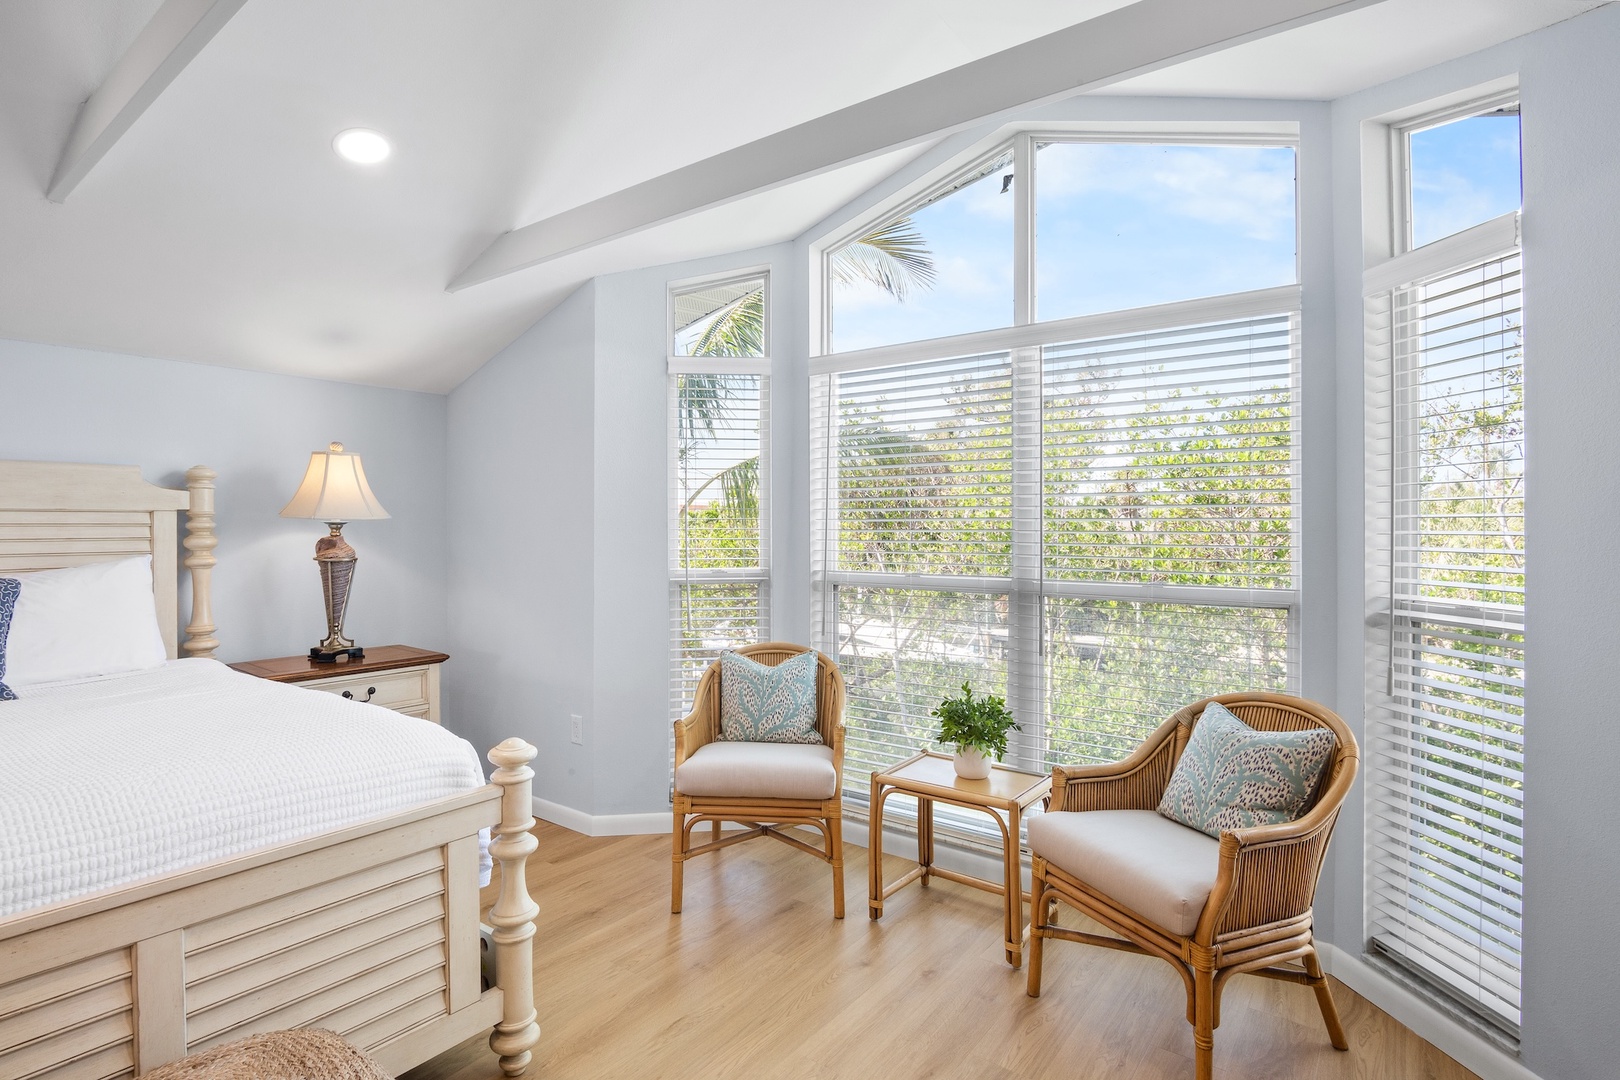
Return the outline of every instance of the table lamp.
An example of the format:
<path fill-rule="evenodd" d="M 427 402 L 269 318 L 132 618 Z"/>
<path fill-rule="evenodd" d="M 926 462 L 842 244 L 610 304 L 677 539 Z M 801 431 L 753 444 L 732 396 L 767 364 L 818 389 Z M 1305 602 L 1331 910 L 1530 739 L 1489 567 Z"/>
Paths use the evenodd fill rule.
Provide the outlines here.
<path fill-rule="evenodd" d="M 312 452 L 306 475 L 291 500 L 279 514 L 283 517 L 326 521 L 331 532 L 317 541 L 315 557 L 320 571 L 326 607 L 328 637 L 308 652 L 311 662 L 334 663 L 343 658 L 358 660 L 364 658 L 364 650 L 343 635 L 343 622 L 357 555 L 342 535 L 342 526 L 349 521 L 390 518 L 369 487 L 359 454 L 345 451 L 342 442 L 331 442 L 326 450 Z"/>

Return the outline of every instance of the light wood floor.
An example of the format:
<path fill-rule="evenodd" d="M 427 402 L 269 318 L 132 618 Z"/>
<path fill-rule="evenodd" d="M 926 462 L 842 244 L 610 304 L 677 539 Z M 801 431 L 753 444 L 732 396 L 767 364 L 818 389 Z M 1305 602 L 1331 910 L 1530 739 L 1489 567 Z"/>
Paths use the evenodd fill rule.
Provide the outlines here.
<path fill-rule="evenodd" d="M 1027 998 L 1024 971 L 1011 969 L 1002 958 L 1000 898 L 949 882 L 909 886 L 886 902 L 884 919 L 874 924 L 866 917 L 866 849 L 846 847 L 847 920 L 831 919 L 829 872 L 824 865 L 764 838 L 687 863 L 684 915 L 669 914 L 669 837 L 587 838 L 542 822 L 528 877 L 541 911 L 536 942 L 536 984 L 542 1034 L 529 1075 L 537 1080 L 678 1077 L 699 1080 L 886 1078 L 1192 1080 L 1192 1038 L 1180 978 L 1161 960 L 1059 942 L 1047 944 L 1043 997 Z M 1332 1050 L 1309 990 L 1268 980 L 1238 978 L 1226 990 L 1215 1054 L 1217 1080 L 1350 1080 L 1469 1080 L 1473 1075 L 1339 983 L 1333 987 L 1353 1047 L 1347 1054 Z M 409 1073 L 408 1080 L 499 1080 L 501 1073 L 482 1039 L 474 1039 Z M 889 855 L 891 874 L 904 871 L 903 859 Z"/>

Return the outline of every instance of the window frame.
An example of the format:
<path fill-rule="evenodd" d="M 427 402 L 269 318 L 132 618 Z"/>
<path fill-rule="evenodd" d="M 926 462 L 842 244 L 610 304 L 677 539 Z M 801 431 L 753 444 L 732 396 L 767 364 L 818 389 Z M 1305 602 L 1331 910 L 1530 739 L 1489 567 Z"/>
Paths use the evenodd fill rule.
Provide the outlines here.
<path fill-rule="evenodd" d="M 1399 555 L 1397 538 L 1421 535 L 1423 516 L 1394 479 L 1402 461 L 1409 461 L 1420 438 L 1418 409 L 1399 384 L 1420 376 L 1422 358 L 1408 321 L 1397 317 L 1396 308 L 1411 304 L 1420 287 L 1478 265 L 1522 257 L 1521 208 L 1416 247 L 1412 245 L 1410 134 L 1514 105 L 1522 97 L 1516 79 L 1506 79 L 1367 122 L 1386 130 L 1364 142 L 1363 189 L 1386 201 L 1381 207 L 1370 197 L 1367 206 L 1375 237 L 1379 215 L 1388 223 L 1385 249 L 1367 248 L 1362 287 L 1366 326 L 1366 450 L 1364 678 L 1363 694 L 1367 791 L 1363 801 L 1363 948 L 1367 960 L 1486 1039 L 1513 1052 L 1518 1048 L 1519 1025 L 1487 1004 L 1483 988 L 1473 993 L 1376 942 L 1378 920 L 1375 899 L 1381 879 L 1380 862 L 1390 855 L 1379 842 L 1390 796 L 1380 794 L 1381 731 L 1393 724 L 1391 705 L 1414 676 L 1396 679 L 1397 666 L 1411 663 L 1422 635 L 1413 630 L 1427 614 L 1436 625 L 1479 614 L 1479 605 L 1464 601 L 1398 596 L 1394 579 Z M 1520 634 L 1521 681 L 1530 669 L 1531 640 L 1521 605 L 1517 626 L 1504 621 L 1500 628 Z M 1522 977 L 1525 944 L 1520 936 L 1518 969 Z M 1523 911 L 1523 862 L 1520 858 L 1520 919 Z M 1526 732 L 1531 721 L 1526 709 L 1518 726 Z M 1382 342 L 1369 332 L 1376 327 L 1389 336 Z"/>
<path fill-rule="evenodd" d="M 1295 282 L 1274 288 L 1298 288 L 1304 272 L 1304 222 L 1299 210 L 1300 187 L 1297 163 L 1302 138 L 1297 130 L 1267 130 L 1271 125 L 1217 123 L 1209 125 L 1138 125 L 1116 129 L 1085 127 L 1045 126 L 1016 131 L 950 166 L 948 171 L 898 200 L 889 200 L 814 244 L 811 350 L 812 359 L 884 352 L 904 346 L 967 341 L 1037 324 L 1051 325 L 1115 314 L 1106 312 L 1047 321 L 1037 320 L 1035 188 L 1037 144 L 1051 143 L 1122 143 L 1200 146 L 1251 146 L 1289 148 L 1296 152 L 1295 199 Z M 829 262 L 836 251 L 879 225 L 908 215 L 942 197 L 968 176 L 1010 153 L 1012 157 L 1014 210 L 1012 226 L 1013 318 L 1007 326 L 955 335 L 897 343 L 864 350 L 832 351 L 832 292 Z M 1153 307 L 1212 299 L 1203 297 Z"/>
<path fill-rule="evenodd" d="M 1045 665 L 1045 613 L 1048 599 L 1131 599 L 1287 610 L 1287 690 L 1298 693 L 1301 683 L 1303 405 L 1301 348 L 1303 244 L 1297 131 L 1222 124 L 1219 130 L 1178 129 L 1086 130 L 1043 127 L 1020 131 L 971 156 L 908 198 L 893 201 L 830 238 L 819 250 L 812 289 L 820 292 L 812 340 L 821 350 L 810 358 L 812 386 L 812 481 L 812 604 L 817 645 L 837 655 L 837 589 L 850 585 L 1003 595 L 1019 610 L 1009 622 L 1008 695 L 1016 716 L 1038 716 L 1037 731 L 1013 732 L 1007 762 L 1019 768 L 1046 770 L 1045 673 L 1029 674 Z M 1044 346 L 1111 335 L 1153 331 L 1213 321 L 1284 313 L 1291 317 L 1291 460 L 1293 468 L 1290 549 L 1292 584 L 1288 589 L 1247 590 L 1055 580 L 1047 575 L 1041 550 L 1045 533 L 1040 424 L 1043 402 Z M 1037 144 L 1058 142 L 1133 143 L 1203 146 L 1244 145 L 1288 147 L 1295 151 L 1295 283 L 1270 288 L 1047 321 L 1035 320 L 1035 161 Z M 820 380 L 844 372 L 1000 351 L 1008 352 L 1015 372 L 1013 413 L 1036 417 L 1021 424 L 1013 440 L 1013 474 L 1036 485 L 1032 508 L 1028 491 L 1013 512 L 1012 569 L 1006 579 L 895 577 L 888 581 L 826 565 L 836 550 L 836 470 L 823 466 L 827 432 L 817 430 L 819 409 L 830 426 L 833 409 Z M 1009 326 L 837 353 L 831 352 L 831 254 L 869 228 L 912 212 L 1012 151 L 1014 314 Z M 865 806 L 857 783 L 845 789 L 857 813 Z M 1021 657 L 1026 669 L 1016 672 L 1013 656 Z"/>
<path fill-rule="evenodd" d="M 685 653 L 679 633 L 684 608 L 684 590 L 697 585 L 751 584 L 757 586 L 758 608 L 755 617 L 757 641 L 771 638 L 771 398 L 771 286 L 769 266 L 752 266 L 711 275 L 669 281 L 666 288 L 667 486 L 669 494 L 667 510 L 668 573 L 670 616 L 670 680 L 671 720 L 679 720 L 689 707 L 684 670 Z M 758 474 L 759 560 L 753 566 L 714 568 L 695 571 L 681 564 L 679 452 L 679 386 L 683 376 L 707 374 L 757 377 L 758 381 Z M 742 357 L 676 355 L 674 345 L 676 336 L 675 313 L 677 297 L 684 293 L 755 280 L 761 282 L 763 355 Z M 673 770 L 673 741 L 670 742 L 670 766 Z"/>
<path fill-rule="evenodd" d="M 1391 214 L 1390 231 L 1390 251 L 1393 258 L 1417 250 L 1413 243 L 1412 174 L 1410 139 L 1413 134 L 1442 126 L 1451 122 L 1487 114 L 1508 105 L 1517 105 L 1521 96 L 1517 85 L 1418 112 L 1388 124 L 1390 175 L 1389 205 Z"/>

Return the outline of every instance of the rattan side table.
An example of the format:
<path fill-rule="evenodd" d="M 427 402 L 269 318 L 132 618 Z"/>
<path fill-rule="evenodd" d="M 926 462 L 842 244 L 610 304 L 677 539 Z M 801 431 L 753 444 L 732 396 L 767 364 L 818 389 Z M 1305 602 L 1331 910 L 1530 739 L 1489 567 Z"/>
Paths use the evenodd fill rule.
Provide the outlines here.
<path fill-rule="evenodd" d="M 925 750 L 885 772 L 873 773 L 871 793 L 869 918 L 881 919 L 884 900 L 906 885 L 920 879 L 925 886 L 932 875 L 1005 896 L 1004 938 L 1007 963 L 1016 968 L 1021 966 L 1025 928 L 1020 870 L 1020 820 L 1023 810 L 1050 794 L 1051 775 L 1027 773 L 995 763 L 988 779 L 972 780 L 957 777 L 950 756 Z M 1000 827 L 1003 843 L 1005 885 L 934 865 L 933 804 L 937 801 L 986 813 Z M 898 791 L 918 799 L 918 866 L 885 888 L 883 880 L 882 847 L 882 819 L 886 799 Z"/>

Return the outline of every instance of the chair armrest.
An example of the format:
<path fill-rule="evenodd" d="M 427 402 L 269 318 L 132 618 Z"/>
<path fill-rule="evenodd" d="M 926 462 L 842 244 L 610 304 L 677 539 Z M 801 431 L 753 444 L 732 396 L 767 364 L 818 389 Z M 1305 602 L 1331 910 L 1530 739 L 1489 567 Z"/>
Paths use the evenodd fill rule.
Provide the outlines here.
<path fill-rule="evenodd" d="M 691 710 L 686 716 L 674 723 L 674 764 L 677 768 L 701 747 L 718 739 L 719 691 L 718 666 L 711 666 L 700 680 L 695 690 Z"/>
<path fill-rule="evenodd" d="M 1197 941 L 1210 945 L 1223 935 L 1306 917 L 1313 905 L 1322 863 L 1340 810 L 1359 770 L 1359 755 L 1352 736 L 1342 732 L 1340 746 L 1322 782 L 1323 788 L 1312 808 L 1295 821 L 1232 830 L 1222 833 L 1218 876 L 1195 933 Z"/>
<path fill-rule="evenodd" d="M 1160 726 L 1128 757 L 1118 762 L 1083 766 L 1060 766 L 1053 769 L 1052 792 L 1047 809 L 1054 812 L 1132 809 L 1156 809 L 1178 758 L 1177 720 L 1173 718 Z"/>
<path fill-rule="evenodd" d="M 843 777 L 845 753 L 845 743 L 846 723 L 840 718 L 832 726 L 832 738 L 830 744 L 837 781 L 833 798 L 840 799 L 842 795 Z"/>
<path fill-rule="evenodd" d="M 712 725 L 706 722 L 707 718 L 694 712 L 674 723 L 674 736 L 675 766 L 678 767 L 702 746 L 713 741 Z"/>
<path fill-rule="evenodd" d="M 1218 875 L 1195 936 L 1199 941 L 1212 941 L 1221 935 L 1300 918 L 1313 907 L 1320 870 L 1337 815 L 1336 807 L 1321 815 L 1309 814 L 1295 821 L 1228 831 L 1222 834 Z"/>

